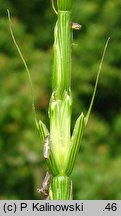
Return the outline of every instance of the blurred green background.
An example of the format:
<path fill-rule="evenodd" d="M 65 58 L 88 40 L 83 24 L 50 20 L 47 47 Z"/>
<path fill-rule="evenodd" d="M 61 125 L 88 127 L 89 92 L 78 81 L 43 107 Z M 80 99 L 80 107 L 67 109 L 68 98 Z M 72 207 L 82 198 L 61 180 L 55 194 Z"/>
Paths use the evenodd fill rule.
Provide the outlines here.
<path fill-rule="evenodd" d="M 30 86 L 26 72 L 24 67 L 13 43 L 10 35 L 6 10 L 9 9 L 12 16 L 12 23 L 14 34 L 23 53 L 31 73 L 34 87 L 35 102 L 38 118 L 42 119 L 49 126 L 48 115 L 48 105 L 51 92 L 51 78 L 53 58 L 53 33 L 56 17 L 51 7 L 51 1 L 45 0 L 0 0 L 0 199 L 41 199 L 41 195 L 37 193 L 37 187 L 41 186 L 42 181 L 47 169 L 42 153 L 42 146 L 40 145 L 39 138 L 34 122 L 34 117 L 31 108 L 31 101 Z M 81 31 L 74 32 L 73 41 L 72 74 L 73 109 L 72 120 L 72 129 L 78 116 L 82 111 L 86 113 L 90 102 L 93 91 L 96 75 L 104 45 L 108 37 L 112 37 L 107 51 L 92 112 L 83 139 L 82 145 L 76 161 L 75 167 L 72 174 L 74 199 L 121 199 L 121 0 L 77 0 L 73 2 L 72 21 L 80 23 L 82 27 Z"/>

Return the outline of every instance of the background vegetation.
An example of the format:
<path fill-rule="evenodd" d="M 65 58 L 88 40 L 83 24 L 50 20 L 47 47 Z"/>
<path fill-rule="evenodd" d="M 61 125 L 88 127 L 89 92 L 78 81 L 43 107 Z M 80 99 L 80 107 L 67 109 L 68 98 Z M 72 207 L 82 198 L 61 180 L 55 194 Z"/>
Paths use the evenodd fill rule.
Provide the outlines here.
<path fill-rule="evenodd" d="M 53 33 L 56 17 L 51 7 L 51 1 L 45 0 L 35 0 L 31 1 L 27 0 L 0 0 L 0 199 L 40 199 L 37 189 L 40 185 L 47 169 L 42 153 L 42 146 L 40 146 L 38 133 L 35 126 L 33 114 L 31 108 L 31 98 L 28 79 L 25 69 L 19 57 L 11 39 L 9 31 L 7 15 L 7 8 L 12 12 L 12 24 L 16 38 L 21 48 L 31 73 L 34 87 L 35 101 L 38 117 L 48 124 L 47 111 L 49 100 L 51 93 L 51 86 L 50 82 L 52 70 L 53 54 Z M 120 0 L 77 0 L 73 2 L 73 17 L 72 21 L 79 22 L 82 26 L 81 32 L 74 32 L 73 41 L 72 76 L 73 107 L 72 126 L 80 112 L 86 113 L 89 105 L 95 81 L 96 73 L 100 60 L 105 41 L 110 36 L 111 38 L 104 64 L 93 109 L 86 132 L 85 133 L 81 147 L 72 176 L 74 193 L 74 199 L 121 199 L 121 31 L 120 27 L 121 13 L 120 9 L 121 4 Z"/>

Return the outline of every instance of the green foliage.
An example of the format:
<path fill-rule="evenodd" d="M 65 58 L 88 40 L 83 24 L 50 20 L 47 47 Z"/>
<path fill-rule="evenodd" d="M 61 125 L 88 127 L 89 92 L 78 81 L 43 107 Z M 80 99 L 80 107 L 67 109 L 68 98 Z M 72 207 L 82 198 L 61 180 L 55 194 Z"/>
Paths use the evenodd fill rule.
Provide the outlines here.
<path fill-rule="evenodd" d="M 50 80 L 51 76 L 53 51 L 52 53 L 54 18 L 54 14 L 51 8 L 51 4 L 44 0 L 29 1 L 25 0 L 20 1 L 0 0 L 0 92 L 0 187 L 0 199 L 40 199 L 40 195 L 37 194 L 36 189 L 41 184 L 46 168 L 43 161 L 42 148 L 34 121 L 34 117 L 31 108 L 31 95 L 29 89 L 29 84 L 27 75 L 10 37 L 6 10 L 9 8 L 13 15 L 12 23 L 15 35 L 30 69 L 34 87 L 35 101 L 38 117 L 48 124 L 47 115 L 47 109 L 51 92 Z M 73 21 L 78 22 L 82 25 L 81 31 L 74 34 L 73 39 L 72 78 L 73 105 L 72 126 L 82 111 L 87 112 L 94 86 L 97 71 L 105 41 L 110 36 L 111 40 L 103 66 L 103 69 L 91 116 L 76 163 L 76 166 L 72 175 L 75 196 L 74 199 L 121 199 L 121 176 L 120 172 L 121 162 L 121 149 L 120 145 L 121 141 L 121 107 L 120 103 L 121 93 L 121 75 L 120 71 L 121 63 L 120 58 L 121 54 L 120 43 L 120 23 L 121 17 L 119 0 L 112 1 L 108 0 L 102 1 L 99 0 L 83 1 L 78 0 L 73 2 Z"/>

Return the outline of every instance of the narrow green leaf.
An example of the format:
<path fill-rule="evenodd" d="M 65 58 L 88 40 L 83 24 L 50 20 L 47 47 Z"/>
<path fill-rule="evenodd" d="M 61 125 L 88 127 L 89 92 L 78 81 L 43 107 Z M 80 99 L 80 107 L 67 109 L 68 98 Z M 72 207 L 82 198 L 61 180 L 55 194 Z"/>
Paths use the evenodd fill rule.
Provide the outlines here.
<path fill-rule="evenodd" d="M 67 163 L 65 171 L 65 173 L 68 177 L 70 175 L 73 169 L 77 154 L 80 147 L 82 137 L 84 129 L 84 117 L 83 113 L 82 113 L 77 120 L 75 124 L 75 125 L 71 139 L 69 153 L 67 156 Z"/>
<path fill-rule="evenodd" d="M 46 158 L 46 161 L 51 172 L 53 176 L 55 176 L 59 174 L 58 166 L 57 165 L 55 159 L 54 154 L 51 147 L 51 143 L 49 144 L 50 146 L 50 153 L 48 158 Z M 41 121 L 37 122 L 39 123 L 36 122 L 36 124 L 40 137 L 40 142 L 43 146 L 46 136 L 49 135 L 49 132 L 47 128 L 43 122 Z"/>
<path fill-rule="evenodd" d="M 100 74 L 102 67 L 105 55 L 107 48 L 110 38 L 111 37 L 109 37 L 106 42 L 104 47 L 102 56 L 98 70 L 95 84 L 93 93 L 91 101 L 89 107 L 87 114 L 85 118 L 85 126 L 86 126 L 90 115 L 91 111 L 93 105 L 96 92 L 99 79 Z"/>
<path fill-rule="evenodd" d="M 34 90 L 31 77 L 29 69 L 22 53 L 16 40 L 12 29 L 11 19 L 9 10 L 7 10 L 9 23 L 9 27 L 11 36 L 14 44 L 23 63 L 25 67 L 28 77 L 30 85 L 30 88 L 32 100 L 32 109 L 34 116 L 35 123 L 38 128 L 37 123 L 38 125 L 37 121 L 38 123 L 37 116 L 35 107 L 35 103 Z"/>
<path fill-rule="evenodd" d="M 40 120 L 38 121 L 40 122 L 36 122 L 36 124 L 40 137 L 40 143 L 43 144 L 46 136 L 49 135 L 49 132 L 45 124 Z"/>

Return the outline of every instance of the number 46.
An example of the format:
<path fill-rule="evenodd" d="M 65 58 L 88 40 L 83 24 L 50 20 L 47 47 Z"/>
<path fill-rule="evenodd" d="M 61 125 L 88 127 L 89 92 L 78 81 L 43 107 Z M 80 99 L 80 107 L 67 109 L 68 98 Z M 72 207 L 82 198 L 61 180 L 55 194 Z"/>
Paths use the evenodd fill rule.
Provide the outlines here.
<path fill-rule="evenodd" d="M 117 209 L 117 204 L 115 203 L 108 203 L 105 208 L 106 209 L 109 211 L 116 211 Z"/>

